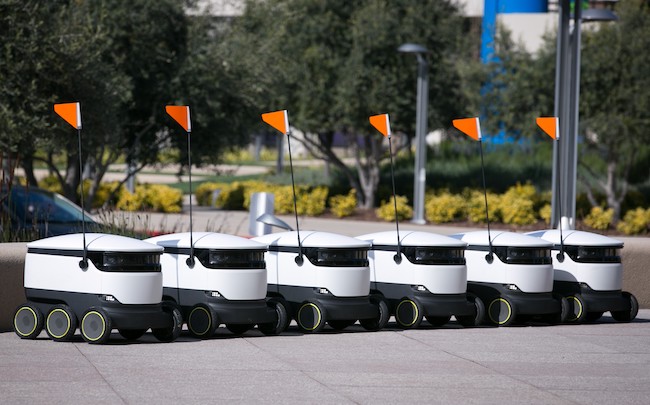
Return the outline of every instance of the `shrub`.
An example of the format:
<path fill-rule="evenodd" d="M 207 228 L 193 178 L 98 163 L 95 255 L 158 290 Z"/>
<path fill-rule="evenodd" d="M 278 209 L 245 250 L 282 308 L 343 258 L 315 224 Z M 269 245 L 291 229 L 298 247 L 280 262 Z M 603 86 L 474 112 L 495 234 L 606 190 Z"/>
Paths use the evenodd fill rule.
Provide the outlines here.
<path fill-rule="evenodd" d="M 209 182 L 204 182 L 199 185 L 194 191 L 194 195 L 197 203 L 200 206 L 212 206 L 212 194 L 214 190 L 220 189 L 228 185 L 223 183 Z"/>
<path fill-rule="evenodd" d="M 139 211 L 139 210 L 169 213 L 176 213 L 182 211 L 182 202 L 183 196 L 181 191 L 165 185 L 137 185 L 134 193 L 132 194 L 125 189 L 116 206 L 119 209 L 129 211 Z"/>
<path fill-rule="evenodd" d="M 550 225 L 552 213 L 552 208 L 551 204 L 546 203 L 539 211 L 539 216 L 544 220 L 547 225 Z"/>
<path fill-rule="evenodd" d="M 535 213 L 535 204 L 538 198 L 534 186 L 529 184 L 523 185 L 518 183 L 514 186 L 509 188 L 500 198 L 500 210 L 504 224 L 525 225 L 536 223 L 537 219 Z"/>
<path fill-rule="evenodd" d="M 466 208 L 469 221 L 476 223 L 482 223 L 486 222 L 485 207 L 485 198 L 483 192 L 476 190 L 469 190 L 465 192 L 467 201 Z M 500 196 L 494 193 L 487 192 L 488 207 L 488 211 L 491 222 L 499 222 L 501 219 L 500 204 Z"/>
<path fill-rule="evenodd" d="M 465 203 L 463 196 L 451 194 L 447 190 L 438 195 L 430 196 L 425 203 L 426 219 L 431 222 L 438 223 L 442 223 L 451 222 L 455 220 L 460 219 L 466 216 Z"/>
<path fill-rule="evenodd" d="M 42 179 L 38 182 L 38 186 L 43 189 L 47 190 L 61 194 L 63 193 L 63 189 L 56 175 L 48 175 Z"/>
<path fill-rule="evenodd" d="M 294 211 L 294 198 L 291 185 L 286 186 L 277 186 L 274 191 L 274 208 L 276 213 L 281 214 L 292 214 Z M 306 186 L 302 186 L 296 185 L 296 198 L 298 198 L 298 195 L 306 190 L 308 188 Z"/>
<path fill-rule="evenodd" d="M 393 221 L 395 220 L 394 197 L 391 197 L 388 201 L 383 201 L 380 206 L 375 212 L 378 217 L 386 221 Z M 413 214 L 413 210 L 411 206 L 408 205 L 408 201 L 407 197 L 398 195 L 395 198 L 397 205 L 397 216 L 399 220 L 403 220 L 412 218 Z"/>
<path fill-rule="evenodd" d="M 633 235 L 640 234 L 648 230 L 648 226 L 650 225 L 650 209 L 646 210 L 642 208 L 635 208 L 637 209 L 627 211 L 622 221 L 617 224 L 617 230 L 627 235 Z"/>
<path fill-rule="evenodd" d="M 599 206 L 592 208 L 589 214 L 585 217 L 584 222 L 587 226 L 597 230 L 604 230 L 608 229 L 611 223 L 613 218 L 614 212 L 611 208 L 606 210 Z"/>
<path fill-rule="evenodd" d="M 354 188 L 349 191 L 347 195 L 335 195 L 329 199 L 330 210 L 336 217 L 341 218 L 352 215 L 355 211 L 357 204 L 356 191 Z"/>
<path fill-rule="evenodd" d="M 243 209 L 249 209 L 252 194 L 259 192 L 266 192 L 273 193 L 277 186 L 266 182 L 258 181 L 254 180 L 250 180 L 242 183 L 244 188 L 243 199 Z"/>
<path fill-rule="evenodd" d="M 319 216 L 325 211 L 327 199 L 329 191 L 326 186 L 316 186 L 311 191 L 301 194 L 298 201 L 298 213 L 302 215 L 315 216 Z"/>
<path fill-rule="evenodd" d="M 221 188 L 221 190 L 215 202 L 215 207 L 220 208 L 226 210 L 239 210 L 243 209 L 244 199 L 244 187 L 242 182 L 234 182 L 229 184 L 224 184 Z"/>

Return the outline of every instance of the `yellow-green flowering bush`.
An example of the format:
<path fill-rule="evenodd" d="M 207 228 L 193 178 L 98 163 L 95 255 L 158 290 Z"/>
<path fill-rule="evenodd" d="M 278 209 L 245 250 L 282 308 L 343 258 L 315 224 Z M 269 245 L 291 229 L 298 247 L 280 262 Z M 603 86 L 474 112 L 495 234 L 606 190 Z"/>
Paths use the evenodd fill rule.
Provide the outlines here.
<path fill-rule="evenodd" d="M 240 210 L 243 208 L 244 198 L 244 187 L 242 182 L 232 182 L 234 183 L 226 184 L 222 187 L 220 192 L 216 199 L 215 203 L 215 207 L 220 208 L 226 210 Z"/>
<path fill-rule="evenodd" d="M 544 220 L 547 225 L 551 225 L 550 224 L 552 213 L 552 208 L 551 204 L 545 204 L 539 211 L 539 216 Z"/>
<path fill-rule="evenodd" d="M 451 194 L 447 190 L 437 195 L 430 196 L 426 199 L 425 208 L 425 215 L 427 220 L 434 223 L 446 223 L 466 217 L 466 206 L 464 198 L 460 195 Z"/>
<path fill-rule="evenodd" d="M 355 211 L 357 204 L 356 191 L 354 188 L 349 191 L 347 195 L 335 195 L 329 199 L 330 210 L 336 217 L 341 218 L 352 215 Z"/>
<path fill-rule="evenodd" d="M 181 191 L 165 185 L 137 185 L 134 193 L 132 194 L 126 190 L 122 194 L 116 206 L 119 209 L 129 211 L 151 211 L 167 213 L 176 213 L 182 211 L 182 202 L 183 196 Z"/>
<path fill-rule="evenodd" d="M 504 224 L 525 225 L 532 224 L 538 221 L 535 212 L 535 204 L 538 198 L 534 186 L 528 184 L 524 185 L 518 184 L 511 187 L 500 197 L 500 208 L 502 219 Z"/>
<path fill-rule="evenodd" d="M 204 182 L 199 185 L 194 191 L 194 195 L 197 203 L 200 206 L 210 206 L 212 203 L 212 194 L 214 190 L 221 189 L 228 185 L 224 183 L 208 182 Z"/>
<path fill-rule="evenodd" d="M 298 201 L 298 213 L 302 215 L 315 216 L 321 215 L 325 210 L 329 189 L 324 186 L 317 186 L 307 192 L 300 194 Z"/>
<path fill-rule="evenodd" d="M 394 221 L 395 219 L 394 197 L 391 196 L 388 201 L 382 201 L 379 208 L 375 210 L 377 216 L 382 219 L 386 221 Z M 408 200 L 406 196 L 396 196 L 395 200 L 397 204 L 397 216 L 399 220 L 411 219 L 413 215 L 413 211 L 412 207 L 408 205 Z"/>
<path fill-rule="evenodd" d="M 611 208 L 606 210 L 599 206 L 597 207 L 593 207 L 588 215 L 585 217 L 584 222 L 587 226 L 597 230 L 604 230 L 608 229 L 611 223 L 613 218 L 614 212 Z"/>
<path fill-rule="evenodd" d="M 650 209 L 646 210 L 642 208 L 638 208 L 636 209 L 627 211 L 622 220 L 617 225 L 617 230 L 627 235 L 634 235 L 643 233 L 647 231 L 650 224 Z"/>
<path fill-rule="evenodd" d="M 38 182 L 38 187 L 43 189 L 61 194 L 64 191 L 56 175 L 52 174 L 45 177 Z"/>
<path fill-rule="evenodd" d="M 485 205 L 485 199 L 483 191 L 474 190 L 470 190 L 465 192 L 467 204 L 466 205 L 467 214 L 469 221 L 476 223 L 482 223 L 486 222 Z M 499 222 L 501 219 L 500 204 L 500 196 L 494 193 L 489 192 L 487 193 L 488 207 L 488 211 L 491 222 Z"/>

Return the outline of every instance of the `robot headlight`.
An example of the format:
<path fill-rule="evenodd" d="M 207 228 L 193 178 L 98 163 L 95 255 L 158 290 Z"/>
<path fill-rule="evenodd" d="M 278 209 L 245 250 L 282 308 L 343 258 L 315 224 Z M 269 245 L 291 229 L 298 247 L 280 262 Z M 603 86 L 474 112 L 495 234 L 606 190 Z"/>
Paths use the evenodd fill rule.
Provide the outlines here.
<path fill-rule="evenodd" d="M 621 263 L 620 248 L 616 247 L 586 246 L 565 246 L 565 250 L 574 262 L 593 263 Z"/>
<path fill-rule="evenodd" d="M 88 256 L 98 268 L 103 271 L 116 272 L 122 271 L 127 272 L 160 272 L 160 258 L 161 254 L 157 252 L 107 252 L 101 253 L 89 252 Z"/>
<path fill-rule="evenodd" d="M 495 247 L 494 250 L 497 255 L 502 262 L 510 264 L 551 264 L 552 262 L 551 252 L 549 248 L 529 247 Z"/>
<path fill-rule="evenodd" d="M 409 261 L 414 264 L 429 265 L 444 265 L 465 264 L 464 249 L 462 248 L 427 247 L 404 247 L 403 252 Z"/>
<path fill-rule="evenodd" d="M 367 255 L 367 248 L 309 248 L 305 250 L 305 254 L 312 264 L 318 266 L 341 267 L 365 267 L 369 265 Z"/>
<path fill-rule="evenodd" d="M 243 249 L 237 250 L 236 249 L 228 250 L 211 249 L 208 251 L 197 251 L 197 256 L 203 265 L 208 268 L 216 268 L 263 269 L 265 269 L 264 250 L 247 250 Z"/>

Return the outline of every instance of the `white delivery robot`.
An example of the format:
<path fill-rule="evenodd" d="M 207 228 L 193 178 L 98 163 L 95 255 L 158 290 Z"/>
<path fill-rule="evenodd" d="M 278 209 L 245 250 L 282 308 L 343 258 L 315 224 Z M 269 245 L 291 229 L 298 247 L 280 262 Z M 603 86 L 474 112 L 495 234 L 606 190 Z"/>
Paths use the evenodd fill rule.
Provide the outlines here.
<path fill-rule="evenodd" d="M 297 231 L 271 233 L 252 239 L 269 247 L 265 255 L 268 274 L 267 294 L 275 306 L 277 312 L 287 314 L 287 323 L 291 318 L 295 319 L 300 330 L 306 333 L 320 332 L 326 323 L 335 329 L 341 330 L 360 320 L 361 325 L 368 330 L 377 330 L 388 321 L 388 313 L 380 310 L 379 304 L 371 302 L 369 295 L 370 277 L 368 258 L 369 242 L 333 233 L 314 231 L 302 231 L 299 244 Z"/>
<path fill-rule="evenodd" d="M 386 307 L 395 318 L 398 325 L 403 328 L 417 328 L 424 317 L 431 325 L 438 326 L 446 324 L 453 315 L 463 326 L 475 326 L 481 324 L 485 315 L 484 305 L 476 295 L 467 293 L 467 271 L 464 253 L 467 244 L 456 239 L 432 233 L 417 231 L 402 231 L 399 248 L 396 243 L 396 231 L 385 231 L 356 237 L 372 244 L 369 254 L 370 270 L 371 294 Z M 397 256 L 398 247 L 401 254 Z"/>
<path fill-rule="evenodd" d="M 166 342 L 175 340 L 180 334 L 182 323 L 180 312 L 161 303 L 162 293 L 162 277 L 160 265 L 161 247 L 128 237 L 97 233 L 64 235 L 38 240 L 27 244 L 24 274 L 25 293 L 28 301 L 17 308 L 14 317 L 14 330 L 20 338 L 35 339 L 44 327 L 49 337 L 56 341 L 70 340 L 78 326 L 84 340 L 90 343 L 105 343 L 109 338 L 114 327 L 122 336 L 128 339 L 137 339 L 150 328 L 157 339 Z"/>
<path fill-rule="evenodd" d="M 491 236 L 491 244 L 488 231 L 476 231 L 451 236 L 468 244 L 465 254 L 467 266 L 468 292 L 477 295 L 485 304 L 486 320 L 493 325 L 505 326 L 513 324 L 517 317 L 523 318 L 536 317 L 552 324 L 561 322 L 569 309 L 566 300 L 553 295 L 553 269 L 551 257 L 552 243 L 531 236 L 505 231 L 492 231 Z"/>
<path fill-rule="evenodd" d="M 268 306 L 266 300 L 267 273 L 264 259 L 265 245 L 240 237 L 226 234 L 210 232 L 193 232 L 193 261 L 188 260 L 192 254 L 190 232 L 158 236 L 144 241 L 163 247 L 164 251 L 161 261 L 163 277 L 163 300 L 179 307 L 187 324 L 190 334 L 198 338 L 207 338 L 213 335 L 220 324 L 225 324 L 227 329 L 236 334 L 241 334 L 257 325 L 264 334 L 279 334 L 287 326 L 278 324 L 274 309 Z"/>
<path fill-rule="evenodd" d="M 544 230 L 529 233 L 527 235 L 538 237 L 553 244 L 552 256 L 554 271 L 554 280 L 553 291 L 567 298 L 569 305 L 569 314 L 567 321 L 571 322 L 594 321 L 599 319 L 608 310 L 614 320 L 621 322 L 631 322 L 638 314 L 638 301 L 631 293 L 622 290 L 622 276 L 623 270 L 620 253 L 623 243 L 613 238 L 589 232 L 570 230 Z"/>

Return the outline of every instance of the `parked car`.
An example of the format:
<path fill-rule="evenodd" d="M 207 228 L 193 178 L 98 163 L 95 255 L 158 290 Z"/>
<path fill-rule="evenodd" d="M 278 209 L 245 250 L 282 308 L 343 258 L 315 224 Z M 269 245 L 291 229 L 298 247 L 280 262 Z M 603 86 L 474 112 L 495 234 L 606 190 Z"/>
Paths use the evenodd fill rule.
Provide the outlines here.
<path fill-rule="evenodd" d="M 8 232 L 15 237 L 23 239 L 38 239 L 53 236 L 81 232 L 83 220 L 86 225 L 86 231 L 100 231 L 101 225 L 86 211 L 83 217 L 81 207 L 59 194 L 35 187 L 29 187 L 17 185 L 13 185 L 9 187 L 3 186 L 0 193 L 0 232 Z"/>

